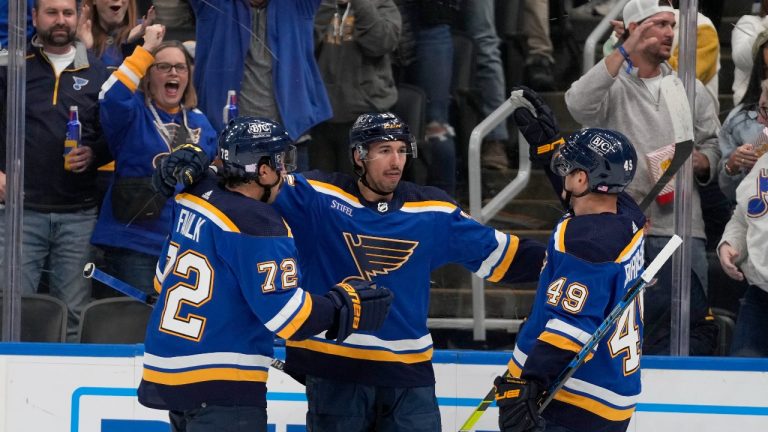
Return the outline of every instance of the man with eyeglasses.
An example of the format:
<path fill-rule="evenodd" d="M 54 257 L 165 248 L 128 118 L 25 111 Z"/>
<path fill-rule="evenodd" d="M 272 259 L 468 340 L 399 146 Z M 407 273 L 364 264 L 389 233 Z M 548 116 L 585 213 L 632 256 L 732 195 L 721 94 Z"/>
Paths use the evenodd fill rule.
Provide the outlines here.
<path fill-rule="evenodd" d="M 22 295 L 37 292 L 46 259 L 49 263 L 50 294 L 66 302 L 68 309 L 67 339 L 75 342 L 80 313 L 90 298 L 90 286 L 82 276 L 82 268 L 89 259 L 89 241 L 97 216 L 96 166 L 108 161 L 108 151 L 101 132 L 98 108 L 98 95 L 100 87 L 107 77 L 106 68 L 75 38 L 78 10 L 75 0 L 36 0 L 32 16 L 36 34 L 27 49 L 26 66 L 26 99 L 24 153 L 24 203 L 22 245 Z M 0 137 L 0 169 L 6 170 L 6 96 L 9 88 L 7 67 L 0 67 Z M 63 155 L 71 106 L 77 108 L 81 125 L 80 143 L 67 156 L 68 170 Z M 6 188 L 6 174 L 0 170 L 0 244 L 5 244 L 4 207 Z M 6 281 L 3 273 L 0 280 Z"/>
<path fill-rule="evenodd" d="M 660 167 L 672 157 L 674 138 L 671 115 L 661 96 L 661 79 L 674 73 L 667 61 L 671 56 L 676 23 L 674 10 L 667 0 L 631 0 L 624 8 L 623 17 L 627 35 L 621 46 L 593 67 L 566 91 L 566 103 L 573 118 L 585 126 L 613 129 L 623 133 L 635 145 L 638 155 L 638 171 L 634 181 L 627 188 L 627 192 L 638 202 L 646 196 L 658 178 L 651 175 L 655 158 Z M 715 329 L 705 324 L 707 309 L 707 259 L 705 249 L 706 238 L 698 188 L 692 190 L 692 229 L 691 340 L 691 354 L 704 354 L 713 351 Z M 717 141 L 717 134 L 720 125 L 714 103 L 701 82 L 697 81 L 694 117 L 695 147 L 692 156 L 695 179 L 698 185 L 706 185 L 716 176 L 720 152 Z M 645 290 L 645 321 L 646 325 L 644 353 L 669 353 L 671 264 L 667 264 L 660 272 L 657 284 Z M 672 201 L 677 196 L 668 193 L 662 195 L 649 206 L 645 213 L 650 223 L 646 245 L 646 258 L 653 259 L 673 234 L 674 216 Z"/>

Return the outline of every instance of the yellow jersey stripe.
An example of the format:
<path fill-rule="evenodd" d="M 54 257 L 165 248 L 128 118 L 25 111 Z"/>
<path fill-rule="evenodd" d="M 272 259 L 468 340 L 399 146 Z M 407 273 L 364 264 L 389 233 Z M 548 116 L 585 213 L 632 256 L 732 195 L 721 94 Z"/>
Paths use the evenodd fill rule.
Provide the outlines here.
<path fill-rule="evenodd" d="M 560 252 L 565 252 L 565 233 L 567 225 L 570 219 L 566 219 L 558 226 L 557 230 L 556 245 L 555 243 L 556 249 Z"/>
<path fill-rule="evenodd" d="M 128 88 L 131 92 L 135 92 L 137 88 L 137 84 L 126 74 L 122 71 L 118 69 L 113 73 L 116 78 Z"/>
<path fill-rule="evenodd" d="M 507 250 L 502 260 L 500 265 L 497 266 L 493 273 L 488 279 L 491 282 L 498 282 L 505 275 L 509 268 L 516 255 L 519 243 L 519 238 L 513 235 L 509 235 L 509 240 Z"/>
<path fill-rule="evenodd" d="M 304 300 L 303 304 L 292 320 L 285 325 L 281 330 L 277 332 L 278 336 L 284 339 L 289 339 L 302 326 L 309 316 L 312 310 L 312 299 L 310 293 L 304 292 Z"/>
<path fill-rule="evenodd" d="M 168 385 L 182 385 L 208 381 L 216 381 L 220 380 L 229 381 L 238 381 L 267 382 L 268 372 L 263 370 L 247 370 L 232 368 L 212 368 L 170 373 L 168 372 L 161 372 L 150 369 L 144 368 L 143 373 L 143 378 L 147 381 L 159 384 Z"/>
<path fill-rule="evenodd" d="M 457 207 L 449 202 L 433 200 L 428 201 L 410 202 L 403 203 L 403 207 L 417 208 L 420 207 L 444 207 L 448 208 L 452 211 Z"/>
<path fill-rule="evenodd" d="M 537 339 L 561 349 L 577 353 L 581 350 L 582 346 L 575 342 L 561 335 L 544 331 Z M 589 361 L 593 357 L 593 353 L 591 352 L 589 353 L 585 361 Z"/>
<path fill-rule="evenodd" d="M 617 263 L 621 263 L 633 253 L 635 249 L 638 245 L 643 236 L 643 229 L 638 229 L 637 233 L 635 234 L 633 238 L 630 242 L 621 252 L 618 257 L 615 261 Z"/>
<path fill-rule="evenodd" d="M 210 219 L 214 223 L 224 230 L 239 233 L 240 231 L 231 219 L 210 203 L 194 195 L 187 193 L 180 193 L 175 198 L 177 202 L 188 206 L 194 210 L 199 212 Z"/>
<path fill-rule="evenodd" d="M 144 76 L 154 61 L 153 55 L 148 51 L 139 45 L 130 56 L 125 59 L 124 65 L 140 78 Z"/>
<path fill-rule="evenodd" d="M 287 341 L 285 345 L 292 347 L 301 348 L 326 354 L 363 360 L 397 362 L 409 364 L 423 362 L 431 360 L 433 352 L 432 347 L 423 352 L 415 353 L 399 354 L 394 352 L 381 350 L 371 350 L 339 345 L 332 343 L 324 343 L 309 339 L 302 341 Z"/>
<path fill-rule="evenodd" d="M 153 279 L 153 285 L 155 290 L 159 295 L 162 289 L 162 284 L 157 277 L 156 275 Z"/>
<path fill-rule="evenodd" d="M 606 405 L 598 401 L 588 397 L 572 393 L 564 389 L 562 389 L 555 394 L 554 399 L 586 410 L 606 419 L 612 421 L 623 421 L 629 419 L 633 414 L 635 407 L 619 409 Z"/>
<path fill-rule="evenodd" d="M 515 378 L 520 378 L 522 374 L 522 370 L 513 359 L 510 359 L 509 363 L 508 364 L 508 369 L 511 376 Z"/>
<path fill-rule="evenodd" d="M 315 180 L 307 180 L 309 184 L 319 191 L 333 194 L 341 197 L 349 201 L 354 205 L 358 207 L 363 207 L 359 200 L 354 196 L 334 185 L 329 183 L 322 182 Z"/>

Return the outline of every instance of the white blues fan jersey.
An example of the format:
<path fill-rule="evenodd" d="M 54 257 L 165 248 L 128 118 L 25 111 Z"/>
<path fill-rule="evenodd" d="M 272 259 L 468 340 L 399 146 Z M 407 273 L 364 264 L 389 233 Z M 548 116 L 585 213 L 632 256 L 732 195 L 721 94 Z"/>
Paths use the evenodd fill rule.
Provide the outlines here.
<path fill-rule="evenodd" d="M 326 174 L 312 171 L 303 175 L 288 176 L 274 204 L 293 230 L 299 254 L 304 288 L 315 294 L 322 294 L 339 281 L 355 279 L 372 281 L 393 291 L 394 301 L 383 326 L 377 332 L 352 334 L 340 345 L 319 335 L 301 342 L 287 341 L 287 366 L 292 372 L 366 384 L 393 387 L 427 386 L 435 383 L 431 362 L 434 344 L 427 328 L 430 293 L 430 273 L 436 268 L 449 262 L 459 263 L 481 277 L 491 281 L 537 280 L 543 259 L 545 246 L 533 241 L 521 239 L 480 224 L 465 213 L 440 189 L 400 182 L 391 201 L 368 202 L 360 194 L 354 178 L 340 174 Z"/>
<path fill-rule="evenodd" d="M 641 274 L 644 266 L 643 238 L 644 215 L 627 194 L 620 194 L 617 214 L 609 213 L 578 216 L 566 215 L 558 222 L 548 245 L 546 262 L 541 274 L 532 312 L 519 333 L 509 366 L 511 375 L 535 381 L 548 388 L 600 325 L 604 319 Z M 567 382 L 544 412 L 545 419 L 578 432 L 609 431 L 625 431 L 640 392 L 640 359 L 643 334 L 641 295 L 628 308 L 584 363 Z"/>
<path fill-rule="evenodd" d="M 266 406 L 265 394 L 268 370 L 273 354 L 274 334 L 286 338 L 294 336 L 298 329 L 309 324 L 313 307 L 312 297 L 299 286 L 299 270 L 294 243 L 289 229 L 271 206 L 225 189 L 212 177 L 206 177 L 198 184 L 175 197 L 171 235 L 163 250 L 156 277 L 160 295 L 149 322 L 146 336 L 143 377 L 138 393 L 140 402 L 150 408 L 181 410 L 198 408 L 201 404 L 231 406 Z"/>

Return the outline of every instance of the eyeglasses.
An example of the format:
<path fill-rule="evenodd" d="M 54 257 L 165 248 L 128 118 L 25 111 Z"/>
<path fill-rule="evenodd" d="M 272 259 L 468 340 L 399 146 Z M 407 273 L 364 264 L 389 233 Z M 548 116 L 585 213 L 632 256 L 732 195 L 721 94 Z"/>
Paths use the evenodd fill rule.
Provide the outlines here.
<path fill-rule="evenodd" d="M 161 72 L 166 73 L 170 72 L 172 68 L 176 70 L 177 73 L 182 74 L 188 72 L 188 68 L 186 64 L 182 63 L 177 64 L 161 63 L 156 63 L 151 65 Z"/>

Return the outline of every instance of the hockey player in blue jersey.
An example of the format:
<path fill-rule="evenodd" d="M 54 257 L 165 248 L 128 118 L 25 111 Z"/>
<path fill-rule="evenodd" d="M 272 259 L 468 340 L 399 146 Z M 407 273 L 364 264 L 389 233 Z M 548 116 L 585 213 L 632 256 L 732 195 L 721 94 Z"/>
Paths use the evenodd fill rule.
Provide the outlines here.
<path fill-rule="evenodd" d="M 626 430 L 640 391 L 640 359 L 643 327 L 641 297 L 627 308 L 607 338 L 600 343 L 584 365 L 569 379 L 540 417 L 537 409 L 544 393 L 585 343 L 625 292 L 640 276 L 644 263 L 643 249 L 645 217 L 639 207 L 623 190 L 631 181 L 636 170 L 637 154 L 626 136 L 611 130 L 592 128 L 575 132 L 551 160 L 551 171 L 563 178 L 563 201 L 571 204 L 571 210 L 558 222 L 548 245 L 546 263 L 542 271 L 532 312 L 518 335 L 509 367 L 509 376 L 495 378 L 496 400 L 499 410 L 499 425 L 502 432 L 544 431 L 551 432 L 622 432 Z"/>
<path fill-rule="evenodd" d="M 392 300 L 392 293 L 368 281 L 356 280 L 332 284 L 310 295 L 302 277 L 290 228 L 269 203 L 273 200 L 290 162 L 290 139 L 282 127 L 266 119 L 242 117 L 230 123 L 219 138 L 220 177 L 210 174 L 175 197 L 170 237 L 164 246 L 155 281 L 161 293 L 149 322 L 146 336 L 143 377 L 138 391 L 139 401 L 147 407 L 170 410 L 172 431 L 214 431 L 250 432 L 267 430 L 266 385 L 268 370 L 273 354 L 274 335 L 291 340 L 300 340 L 327 330 L 325 336 L 336 340 L 331 344 L 341 344 L 352 332 L 377 330 L 384 320 Z"/>
<path fill-rule="evenodd" d="M 544 245 L 481 225 L 461 210 L 452 198 L 439 189 L 400 181 L 406 162 L 417 155 L 416 143 L 407 125 L 391 112 L 361 115 L 350 130 L 350 155 L 357 176 L 312 172 L 288 176 L 273 205 L 293 230 L 301 259 L 301 269 L 308 288 L 323 290 L 328 281 L 374 281 L 391 289 L 395 296 L 391 312 L 379 331 L 352 335 L 341 344 L 330 343 L 320 334 L 303 341 L 287 341 L 287 367 L 295 374 L 305 376 L 308 405 L 307 426 L 310 431 L 441 431 L 440 415 L 435 394 L 435 379 L 431 361 L 433 349 L 432 339 L 427 327 L 431 271 L 447 263 L 460 263 L 477 275 L 491 281 L 532 281 L 538 278 L 544 256 Z M 168 173 L 156 172 L 166 181 L 173 182 L 173 173 L 194 157 L 190 149 L 171 155 Z"/>

